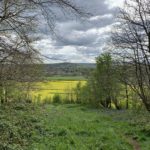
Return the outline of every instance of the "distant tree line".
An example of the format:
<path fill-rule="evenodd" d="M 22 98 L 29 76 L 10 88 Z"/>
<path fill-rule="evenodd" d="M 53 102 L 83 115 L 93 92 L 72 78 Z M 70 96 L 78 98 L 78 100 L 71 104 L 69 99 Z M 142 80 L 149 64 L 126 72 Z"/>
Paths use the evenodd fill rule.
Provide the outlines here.
<path fill-rule="evenodd" d="M 94 69 L 96 65 L 94 64 L 84 64 L 80 63 L 82 64 L 78 63 L 59 63 L 57 64 L 42 64 L 43 72 L 46 77 L 53 76 L 61 75 L 62 76 L 88 76 L 89 72 L 90 72 Z"/>

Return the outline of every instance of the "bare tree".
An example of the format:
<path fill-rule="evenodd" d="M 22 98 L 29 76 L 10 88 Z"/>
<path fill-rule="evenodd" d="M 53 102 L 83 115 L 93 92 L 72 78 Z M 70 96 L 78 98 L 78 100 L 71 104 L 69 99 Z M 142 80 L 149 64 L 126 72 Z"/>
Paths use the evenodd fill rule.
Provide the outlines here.
<path fill-rule="evenodd" d="M 40 54 L 38 50 L 34 48 L 32 43 L 39 38 L 36 35 L 38 27 L 41 23 L 39 21 L 44 19 L 47 23 L 50 31 L 54 31 L 55 23 L 57 16 L 56 10 L 60 10 L 64 14 L 68 12 L 68 14 L 72 14 L 76 16 L 82 16 L 86 14 L 76 5 L 72 1 L 68 0 L 0 0 L 0 93 L 6 93 L 5 87 L 6 83 L 10 83 L 10 80 L 18 81 L 18 78 L 23 79 L 30 79 L 27 77 L 34 75 L 29 73 L 31 70 L 31 66 L 24 66 L 27 65 L 35 64 L 39 62 Z M 28 72 L 26 68 L 30 68 Z"/>
<path fill-rule="evenodd" d="M 148 0 L 126 0 L 124 9 L 121 9 L 118 18 L 119 23 L 116 26 L 113 32 L 112 39 L 112 41 L 115 47 L 116 51 L 116 53 L 120 55 L 122 57 L 124 57 L 129 65 L 127 65 L 128 67 L 128 84 L 139 96 L 143 102 L 147 110 L 150 111 L 150 58 L 150 1 Z"/>
<path fill-rule="evenodd" d="M 31 56 L 34 54 L 40 53 L 38 51 L 33 48 L 32 43 L 37 37 L 36 38 L 32 36 L 34 32 L 35 33 L 40 20 L 41 20 L 43 16 L 44 18 L 52 32 L 55 26 L 55 21 L 57 17 L 56 12 L 56 10 L 60 9 L 63 13 L 67 12 L 71 12 L 75 15 L 82 16 L 84 15 L 80 8 L 79 8 L 69 0 L 0 0 L 0 62 L 5 62 L 10 61 L 10 57 L 12 60 L 14 53 L 15 55 L 17 54 L 25 56 L 29 58 L 29 54 Z"/>

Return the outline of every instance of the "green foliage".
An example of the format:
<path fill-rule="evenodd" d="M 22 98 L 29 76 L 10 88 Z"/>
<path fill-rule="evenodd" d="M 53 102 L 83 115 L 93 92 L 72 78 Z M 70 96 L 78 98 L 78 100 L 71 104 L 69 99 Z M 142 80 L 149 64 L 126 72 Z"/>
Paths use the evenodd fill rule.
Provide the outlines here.
<path fill-rule="evenodd" d="M 88 81 L 84 86 L 80 87 L 80 83 L 76 86 L 75 91 L 76 99 L 76 103 L 81 104 L 88 104 L 92 106 L 95 106 L 95 101 L 92 91 L 91 92 L 92 86 L 90 85 L 90 81 L 92 80 L 88 80 Z"/>
<path fill-rule="evenodd" d="M 119 92 L 119 88 L 120 88 L 117 77 L 117 72 L 113 61 L 110 54 L 109 53 L 105 53 L 101 55 L 96 59 L 97 63 L 97 68 L 94 75 L 95 81 L 95 87 L 96 91 L 95 93 L 100 100 L 101 105 L 107 108 L 112 106 L 111 105 L 112 101 L 116 101 L 118 92 Z"/>
<path fill-rule="evenodd" d="M 50 104 L 43 105 L 35 105 L 24 102 L 18 103 L 11 103 L 4 105 L 0 107 L 0 149 L 21 150 L 39 149 L 42 150 L 50 149 L 63 150 L 70 149 L 77 150 L 75 149 L 82 150 L 100 149 L 107 150 L 133 150 L 133 146 L 130 142 L 130 139 L 136 139 L 140 146 L 142 150 L 146 150 L 150 149 L 149 140 L 150 140 L 149 129 L 149 114 L 145 112 L 140 112 L 136 113 L 132 112 L 124 111 L 109 110 L 109 111 L 104 110 L 102 111 L 75 104 L 54 105 Z"/>
<path fill-rule="evenodd" d="M 43 103 L 47 104 L 51 104 L 52 102 L 51 98 L 46 97 L 43 101 Z"/>
<path fill-rule="evenodd" d="M 76 103 L 81 103 L 81 99 L 82 101 L 81 96 L 82 95 L 80 95 L 82 87 L 81 86 L 81 82 L 79 82 L 74 90 L 75 91 L 76 99 Z"/>
<path fill-rule="evenodd" d="M 92 105 L 96 107 L 101 107 L 110 108 L 112 105 L 112 103 L 115 104 L 116 108 L 119 109 L 120 107 L 120 105 L 118 99 L 117 99 L 119 94 L 120 94 L 121 89 L 121 85 L 118 79 L 118 75 L 117 70 L 112 59 L 110 54 L 109 53 L 105 53 L 96 58 L 96 68 L 89 78 L 87 83 L 82 89 L 78 90 L 80 94 L 78 94 L 83 103 L 87 103 Z M 78 86 L 77 89 L 79 88 Z"/>
<path fill-rule="evenodd" d="M 53 98 L 53 103 L 62 103 L 62 100 L 60 95 L 59 94 L 55 94 Z"/>
<path fill-rule="evenodd" d="M 37 121 L 36 116 L 32 115 L 31 114 L 31 110 L 32 112 L 35 108 L 34 106 L 28 103 L 24 102 L 19 102 L 15 103 L 15 102 L 13 103 L 8 103 L 6 106 L 5 104 L 0 107 L 1 113 L 0 118 L 1 122 L 0 123 L 0 149 L 3 150 L 21 150 L 25 148 L 29 143 L 31 139 L 32 132 L 36 132 L 36 127 L 35 122 Z M 11 115 L 10 113 L 11 111 Z"/>

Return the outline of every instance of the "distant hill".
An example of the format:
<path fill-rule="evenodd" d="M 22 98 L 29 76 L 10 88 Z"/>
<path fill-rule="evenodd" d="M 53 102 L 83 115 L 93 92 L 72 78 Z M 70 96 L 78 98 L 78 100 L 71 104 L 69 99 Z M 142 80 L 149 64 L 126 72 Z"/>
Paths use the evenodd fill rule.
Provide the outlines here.
<path fill-rule="evenodd" d="M 96 66 L 96 64 L 84 63 L 59 63 L 55 64 L 43 64 L 43 70 L 45 75 L 48 76 L 60 75 L 65 76 L 85 76 L 89 74 L 89 72 L 91 72 Z"/>

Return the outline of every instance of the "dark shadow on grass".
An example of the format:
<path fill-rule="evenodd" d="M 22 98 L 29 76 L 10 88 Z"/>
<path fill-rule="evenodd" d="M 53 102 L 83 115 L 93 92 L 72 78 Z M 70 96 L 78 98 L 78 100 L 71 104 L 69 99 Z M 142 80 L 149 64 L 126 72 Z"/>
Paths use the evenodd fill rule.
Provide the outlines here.
<path fill-rule="evenodd" d="M 79 131 L 81 132 L 76 132 L 77 137 L 78 136 L 82 136 L 86 137 L 91 136 L 91 133 L 87 131 Z"/>
<path fill-rule="evenodd" d="M 66 104 L 67 106 L 67 108 L 78 108 L 82 106 L 79 104 Z"/>

